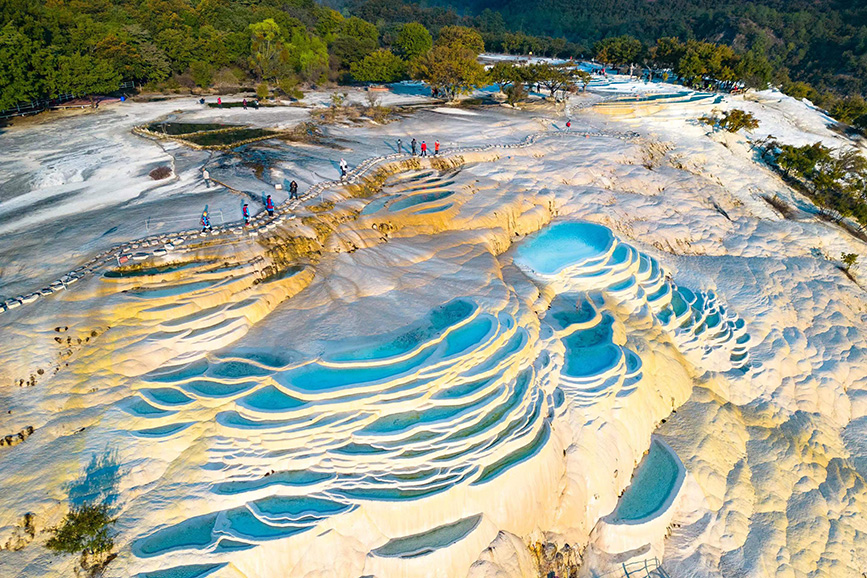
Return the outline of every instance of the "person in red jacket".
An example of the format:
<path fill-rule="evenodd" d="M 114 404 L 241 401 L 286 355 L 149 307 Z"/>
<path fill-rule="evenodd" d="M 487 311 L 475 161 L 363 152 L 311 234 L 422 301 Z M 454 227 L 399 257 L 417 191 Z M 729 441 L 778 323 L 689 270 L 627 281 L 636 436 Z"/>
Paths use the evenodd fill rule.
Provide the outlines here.
<path fill-rule="evenodd" d="M 270 194 L 269 196 L 268 194 L 266 201 L 266 209 L 269 215 L 273 217 L 274 211 L 274 206 L 273 201 Z"/>
<path fill-rule="evenodd" d="M 248 204 L 244 203 L 242 210 L 242 214 L 244 219 L 245 225 L 248 225 L 249 223 L 250 218 Z"/>
<path fill-rule="evenodd" d="M 440 144 L 438 140 L 436 140 L 434 144 L 434 155 L 437 156 L 438 156 L 440 148 Z"/>
<path fill-rule="evenodd" d="M 421 155 L 419 155 L 423 157 L 427 156 L 427 146 L 425 141 L 422 141 L 421 146 Z"/>

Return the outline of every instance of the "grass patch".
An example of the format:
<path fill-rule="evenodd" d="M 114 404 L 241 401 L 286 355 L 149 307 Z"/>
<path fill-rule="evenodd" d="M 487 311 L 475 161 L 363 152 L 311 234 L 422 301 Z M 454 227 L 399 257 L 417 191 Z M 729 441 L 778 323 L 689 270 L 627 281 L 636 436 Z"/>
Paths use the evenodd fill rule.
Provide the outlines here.
<path fill-rule="evenodd" d="M 148 131 L 174 136 L 184 135 L 202 132 L 208 132 L 227 129 L 242 128 L 240 125 L 231 125 L 215 123 L 188 123 L 166 122 L 154 122 L 145 127 Z"/>
<path fill-rule="evenodd" d="M 203 147 L 220 146 L 227 146 L 252 140 L 258 140 L 277 136 L 277 133 L 267 129 L 257 128 L 242 128 L 234 130 L 205 133 L 188 136 L 184 140 Z"/>
<path fill-rule="evenodd" d="M 335 204 L 333 201 L 322 201 L 324 202 L 308 207 L 309 210 L 314 213 L 318 213 L 328 211 L 334 208 Z"/>

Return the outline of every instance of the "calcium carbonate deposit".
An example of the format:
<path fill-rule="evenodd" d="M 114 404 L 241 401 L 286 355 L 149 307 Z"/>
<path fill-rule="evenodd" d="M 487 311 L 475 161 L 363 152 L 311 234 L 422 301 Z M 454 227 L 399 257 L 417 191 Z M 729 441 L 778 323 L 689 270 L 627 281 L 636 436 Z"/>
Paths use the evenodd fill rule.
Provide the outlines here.
<path fill-rule="evenodd" d="M 468 109 L 423 105 L 390 124 L 327 125 L 313 142 L 265 140 L 220 153 L 133 134 L 132 129 L 155 121 L 228 124 L 287 130 L 303 121 L 328 94 L 310 95 L 308 108 L 206 109 L 187 98 L 151 103 L 122 103 L 98 112 L 5 128 L 0 176 L 0 425 L 0 576 L 74 576 L 81 561 L 47 551 L 45 544 L 70 507 L 103 503 L 113 515 L 114 555 L 103 575 L 149 578 L 248 577 L 534 577 L 538 576 L 861 577 L 867 573 L 867 304 L 863 264 L 844 274 L 837 259 L 845 251 L 867 257 L 867 244 L 832 222 L 764 165 L 750 143 L 769 134 L 787 143 L 853 146 L 812 106 L 771 91 L 726 97 L 613 78 L 561 104 L 520 111 L 493 104 Z M 718 133 L 695 121 L 715 108 L 750 110 L 762 123 L 752 134 Z M 442 143 L 439 157 L 413 158 L 405 152 L 411 138 Z M 389 103 L 426 103 L 425 97 L 391 95 Z M 207 205 L 213 230 L 201 231 L 199 216 Z M 147 176 L 157 166 L 171 169 L 167 180 Z M 299 183 L 300 200 L 288 200 L 290 180 Z M 254 218 L 244 227 L 240 207 L 247 202 Z M 278 207 L 272 217 L 263 209 L 269 193 Z M 351 169 L 340 181 L 341 157 Z"/>

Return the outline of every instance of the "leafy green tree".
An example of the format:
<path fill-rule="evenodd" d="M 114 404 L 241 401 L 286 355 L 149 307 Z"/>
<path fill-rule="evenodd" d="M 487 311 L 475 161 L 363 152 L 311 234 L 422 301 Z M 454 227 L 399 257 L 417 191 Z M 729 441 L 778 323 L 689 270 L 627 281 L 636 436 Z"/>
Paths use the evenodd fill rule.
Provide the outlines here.
<path fill-rule="evenodd" d="M 493 83 L 497 84 L 502 93 L 506 94 L 506 87 L 514 83 L 518 83 L 523 80 L 518 67 L 511 62 L 507 61 L 499 61 L 493 66 L 489 72 L 490 78 Z"/>
<path fill-rule="evenodd" d="M 433 41 L 430 32 L 421 24 L 417 22 L 411 22 L 401 26 L 398 33 L 395 44 L 399 54 L 405 59 L 409 61 L 419 57 L 428 52 L 433 47 Z"/>
<path fill-rule="evenodd" d="M 637 62 L 643 53 L 644 48 L 640 40 L 628 35 L 603 39 L 594 45 L 594 49 L 595 57 L 600 61 L 607 64 L 629 64 Z"/>
<path fill-rule="evenodd" d="M 298 74 L 303 78 L 307 80 L 319 81 L 324 75 L 328 67 L 328 53 L 326 43 L 317 36 L 309 33 L 305 28 L 297 27 L 292 29 L 290 37 L 285 49 L 284 57 L 287 64 Z"/>
<path fill-rule="evenodd" d="M 581 84 L 581 91 L 584 92 L 591 81 L 592 77 L 590 73 L 584 70 L 579 69 L 574 72 L 577 82 Z"/>
<path fill-rule="evenodd" d="M 195 42 L 195 36 L 190 28 L 185 26 L 174 28 L 167 28 L 159 32 L 155 38 L 157 46 L 167 55 L 173 71 L 179 73 L 187 69 L 190 63 L 193 59 L 193 54 L 196 47 Z"/>
<path fill-rule="evenodd" d="M 344 21 L 340 31 L 342 35 L 351 37 L 363 42 L 372 43 L 374 47 L 378 44 L 378 31 L 376 26 L 357 17 L 353 16 Z"/>
<path fill-rule="evenodd" d="M 191 64 L 190 73 L 194 81 L 199 87 L 206 88 L 212 84 L 215 71 L 213 66 L 209 62 L 199 61 L 195 61 Z"/>
<path fill-rule="evenodd" d="M 830 114 L 836 119 L 846 123 L 851 123 L 857 119 L 867 114 L 867 102 L 859 94 L 841 99 L 832 107 Z"/>
<path fill-rule="evenodd" d="M 818 142 L 811 145 L 807 145 L 800 147 L 795 147 L 791 145 L 782 145 L 780 148 L 781 151 L 776 158 L 776 162 L 784 171 L 788 175 L 792 173 L 796 176 L 808 179 L 812 179 L 817 173 L 818 167 L 828 165 L 831 161 L 831 150 Z"/>
<path fill-rule="evenodd" d="M 477 62 L 476 53 L 460 44 L 454 46 L 436 46 L 428 53 L 418 59 L 413 66 L 413 76 L 428 83 L 434 91 L 440 92 L 450 99 L 454 99 L 461 94 L 466 94 L 477 88 L 485 85 L 488 79 L 487 73 L 482 65 Z"/>
<path fill-rule="evenodd" d="M 685 45 L 675 38 L 667 37 L 658 39 L 650 54 L 652 60 L 660 66 L 674 68 L 685 54 Z"/>
<path fill-rule="evenodd" d="M 355 38 L 341 35 L 336 38 L 330 45 L 330 53 L 333 58 L 335 67 L 339 69 L 349 69 L 353 63 L 361 61 L 369 54 L 373 52 L 376 48 L 375 44 L 362 42 Z"/>
<path fill-rule="evenodd" d="M 322 38 L 327 41 L 332 41 L 340 31 L 343 25 L 344 19 L 340 13 L 332 9 L 322 6 L 317 15 L 317 23 L 315 29 L 316 33 Z"/>
<path fill-rule="evenodd" d="M 362 61 L 352 64 L 351 71 L 354 78 L 361 82 L 369 82 L 386 83 L 395 82 L 406 77 L 406 67 L 403 61 L 397 56 L 390 51 L 385 49 L 380 49 L 365 57 Z"/>
<path fill-rule="evenodd" d="M 281 65 L 288 57 L 282 38 L 280 27 L 273 19 L 267 19 L 261 22 L 248 25 L 251 36 L 251 64 L 261 77 L 265 79 L 276 78 L 280 71 Z"/>
<path fill-rule="evenodd" d="M 67 93 L 89 96 L 92 102 L 94 94 L 104 94 L 118 90 L 121 79 L 119 74 L 107 61 L 86 55 L 76 53 L 69 56 L 61 56 L 56 61 L 56 74 L 53 78 L 51 94 L 56 95 Z"/>
<path fill-rule="evenodd" d="M 735 69 L 735 74 L 737 78 L 743 82 L 747 88 L 754 88 L 762 90 L 767 88 L 773 76 L 773 68 L 771 64 L 764 55 L 755 50 L 750 50 L 740 58 Z M 729 80 L 726 78 L 720 78 L 723 80 Z"/>
<path fill-rule="evenodd" d="M 446 26 L 441 29 L 435 45 L 438 48 L 443 49 L 447 48 L 453 50 L 464 49 L 470 51 L 475 58 L 484 51 L 484 43 L 482 37 L 477 31 L 467 27 L 461 26 Z"/>
<path fill-rule="evenodd" d="M 11 25 L 7 23 L 0 31 L 0 88 L 0 110 L 12 107 L 19 103 L 40 97 L 44 92 L 44 78 L 40 77 L 34 64 L 39 54 L 38 45 Z"/>
<path fill-rule="evenodd" d="M 545 63 L 546 64 L 536 64 L 530 66 L 532 76 L 538 84 L 544 87 L 550 92 L 550 96 L 553 98 L 558 90 L 566 90 L 575 85 L 574 78 L 571 70 L 561 66 L 557 66 Z"/>

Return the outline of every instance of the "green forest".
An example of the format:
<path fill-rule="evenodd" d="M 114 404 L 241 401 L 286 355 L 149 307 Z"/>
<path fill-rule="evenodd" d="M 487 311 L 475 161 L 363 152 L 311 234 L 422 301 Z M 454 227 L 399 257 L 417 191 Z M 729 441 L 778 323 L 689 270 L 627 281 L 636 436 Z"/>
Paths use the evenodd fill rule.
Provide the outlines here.
<path fill-rule="evenodd" d="M 455 86 L 470 87 L 488 80 L 471 61 L 483 50 L 568 57 L 593 57 L 612 65 L 632 63 L 669 69 L 684 83 L 698 85 L 709 76 L 720 83 L 744 82 L 747 87 L 764 87 L 770 82 L 799 97 L 809 97 L 845 122 L 867 125 L 867 107 L 861 97 L 867 85 L 867 7 L 819 0 L 811 2 L 713 0 L 542 1 L 529 7 L 507 0 L 496 5 L 486 0 L 464 0 L 459 4 L 420 4 L 398 0 L 350 0 L 333 8 L 305 0 L 0 0 L 0 110 L 28 101 L 66 94 L 103 94 L 115 91 L 123 80 L 154 91 L 201 90 L 228 91 L 256 86 L 264 96 L 274 91 L 297 98 L 303 88 L 333 83 L 389 82 L 411 77 L 437 82 L 450 97 Z M 461 82 L 449 82 L 448 75 L 461 77 Z"/>
<path fill-rule="evenodd" d="M 776 69 L 796 80 L 808 82 L 821 90 L 833 88 L 846 93 L 863 93 L 867 87 L 867 2 L 824 0 L 539 0 L 530 4 L 517 0 L 433 0 L 447 5 L 453 5 L 467 14 L 479 15 L 496 13 L 492 20 L 499 22 L 491 32 L 520 31 L 533 35 L 561 37 L 590 49 L 598 41 L 606 37 L 630 35 L 650 46 L 663 37 L 674 37 L 684 41 L 691 39 L 730 45 L 739 52 L 757 51 L 766 55 Z M 395 0 L 366 0 L 370 4 L 391 4 Z"/>

